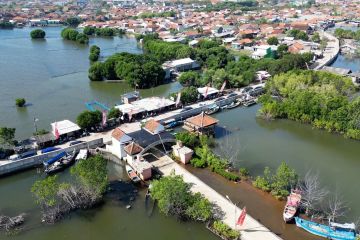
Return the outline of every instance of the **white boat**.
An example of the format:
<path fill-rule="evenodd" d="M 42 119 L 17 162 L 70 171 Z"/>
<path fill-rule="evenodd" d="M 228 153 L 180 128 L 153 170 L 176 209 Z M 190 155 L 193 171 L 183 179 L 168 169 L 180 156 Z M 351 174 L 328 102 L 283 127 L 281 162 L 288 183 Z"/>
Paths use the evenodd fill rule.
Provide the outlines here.
<path fill-rule="evenodd" d="M 300 206 L 302 196 L 299 190 L 292 190 L 290 195 L 287 197 L 287 201 L 283 212 L 283 218 L 285 222 L 289 222 L 293 220 Z"/>
<path fill-rule="evenodd" d="M 77 154 L 79 155 L 77 155 L 75 160 L 78 161 L 82 159 L 87 159 L 88 154 L 88 150 L 86 149 L 80 149 L 79 153 Z"/>
<path fill-rule="evenodd" d="M 125 166 L 126 170 L 126 171 L 129 177 L 132 182 L 137 183 L 141 181 L 141 180 L 137 175 L 135 171 L 128 165 Z"/>

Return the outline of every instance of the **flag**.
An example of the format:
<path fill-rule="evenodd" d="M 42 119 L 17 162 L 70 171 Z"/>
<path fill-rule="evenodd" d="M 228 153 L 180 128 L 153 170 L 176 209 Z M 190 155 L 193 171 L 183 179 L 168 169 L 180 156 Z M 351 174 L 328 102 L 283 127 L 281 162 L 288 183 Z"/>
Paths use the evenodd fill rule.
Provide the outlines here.
<path fill-rule="evenodd" d="M 129 121 L 131 121 L 132 117 L 132 113 L 133 111 L 132 108 L 128 114 L 129 118 Z"/>
<path fill-rule="evenodd" d="M 236 225 L 242 226 L 244 222 L 246 215 L 246 207 L 244 207 L 236 223 Z"/>
<path fill-rule="evenodd" d="M 107 115 L 106 111 L 103 111 L 102 114 L 102 126 L 104 127 L 106 125 L 107 119 Z"/>
<path fill-rule="evenodd" d="M 204 98 L 206 98 L 208 94 L 208 91 L 209 87 L 207 86 L 204 94 Z"/>
<path fill-rule="evenodd" d="M 220 92 L 224 91 L 224 90 L 226 86 L 226 82 L 225 80 L 220 90 Z"/>
<path fill-rule="evenodd" d="M 181 97 L 181 92 L 179 92 L 177 98 L 176 103 L 176 107 L 179 105 Z"/>
<path fill-rule="evenodd" d="M 55 137 L 56 141 L 58 138 L 59 140 L 60 134 L 57 127 L 57 121 L 55 124 L 54 134 L 55 132 Z"/>

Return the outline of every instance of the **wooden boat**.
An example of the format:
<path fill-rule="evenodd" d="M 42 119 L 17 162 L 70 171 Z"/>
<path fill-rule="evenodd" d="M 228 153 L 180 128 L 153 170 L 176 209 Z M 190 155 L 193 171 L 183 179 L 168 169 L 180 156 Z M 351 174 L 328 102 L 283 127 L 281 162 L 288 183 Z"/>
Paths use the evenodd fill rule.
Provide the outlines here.
<path fill-rule="evenodd" d="M 68 167 L 72 165 L 75 161 L 76 155 L 77 155 L 77 151 L 75 149 L 71 154 L 67 154 L 58 160 L 56 161 L 51 165 L 46 167 L 46 168 L 44 172 L 47 174 L 53 174 L 63 170 Z"/>
<path fill-rule="evenodd" d="M 302 198 L 300 191 L 296 190 L 292 190 L 290 194 L 287 198 L 287 200 L 286 204 L 284 208 L 283 214 L 283 218 L 285 222 L 289 222 L 293 220 L 300 206 L 301 200 L 301 196 Z"/>
<path fill-rule="evenodd" d="M 249 99 L 251 100 L 248 100 L 244 102 L 244 106 L 248 107 L 253 105 L 257 103 L 256 102 L 254 99 Z"/>
<path fill-rule="evenodd" d="M 215 113 L 219 111 L 220 109 L 220 107 L 218 105 L 214 104 L 210 106 L 209 106 L 207 110 L 204 112 L 208 115 L 210 115 Z"/>
<path fill-rule="evenodd" d="M 141 181 L 141 180 L 137 175 L 135 171 L 128 165 L 125 166 L 126 170 L 126 171 L 129 177 L 132 182 L 137 183 Z"/>
<path fill-rule="evenodd" d="M 310 221 L 308 221 L 298 217 L 295 217 L 295 221 L 297 226 L 315 235 L 323 237 L 327 239 L 340 240 L 355 240 L 357 236 L 356 237 L 355 225 L 354 223 L 348 224 L 349 223 L 341 224 L 330 222 L 329 226 L 317 223 Z"/>
<path fill-rule="evenodd" d="M 237 107 L 242 103 L 239 101 L 235 101 L 233 102 L 227 106 L 227 109 L 232 109 Z"/>
<path fill-rule="evenodd" d="M 86 149 L 80 149 L 80 150 L 75 159 L 76 162 L 83 159 L 87 159 L 88 154 L 88 150 Z"/>

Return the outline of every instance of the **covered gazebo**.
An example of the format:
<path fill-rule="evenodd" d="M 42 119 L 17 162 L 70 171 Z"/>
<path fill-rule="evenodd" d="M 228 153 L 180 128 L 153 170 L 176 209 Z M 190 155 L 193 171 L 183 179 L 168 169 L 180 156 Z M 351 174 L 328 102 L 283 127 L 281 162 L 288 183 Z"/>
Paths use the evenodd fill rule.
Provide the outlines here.
<path fill-rule="evenodd" d="M 214 130 L 215 126 L 218 122 L 218 120 L 202 112 L 198 115 L 187 119 L 185 120 L 183 128 L 189 131 L 189 132 L 193 132 L 199 134 L 203 134 L 210 135 L 214 134 Z"/>

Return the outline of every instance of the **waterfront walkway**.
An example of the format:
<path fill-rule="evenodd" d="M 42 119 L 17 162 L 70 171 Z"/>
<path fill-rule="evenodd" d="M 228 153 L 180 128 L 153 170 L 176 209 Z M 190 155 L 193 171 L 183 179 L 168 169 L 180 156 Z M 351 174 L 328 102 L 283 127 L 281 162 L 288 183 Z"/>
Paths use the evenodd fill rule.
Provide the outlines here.
<path fill-rule="evenodd" d="M 222 220 L 228 225 L 233 228 L 235 228 L 241 232 L 241 240 L 281 240 L 281 238 L 272 232 L 253 218 L 248 213 L 245 219 L 244 225 L 240 227 L 235 227 L 235 222 L 239 216 L 241 212 L 240 208 L 234 206 L 230 201 L 210 187 L 205 183 L 175 162 L 168 156 L 164 156 L 158 160 L 150 163 L 155 166 L 166 176 L 171 174 L 171 172 L 175 172 L 176 175 L 182 175 L 185 182 L 192 184 L 192 192 L 199 192 L 204 195 L 207 199 L 218 206 L 224 214 Z"/>
<path fill-rule="evenodd" d="M 316 60 L 314 64 L 310 67 L 315 70 L 319 70 L 325 66 L 330 65 L 337 57 L 340 51 L 340 44 L 338 39 L 330 33 L 322 31 L 319 31 L 321 38 L 325 38 L 324 37 L 328 39 L 328 42 L 326 47 L 323 53 L 323 58 Z"/>

